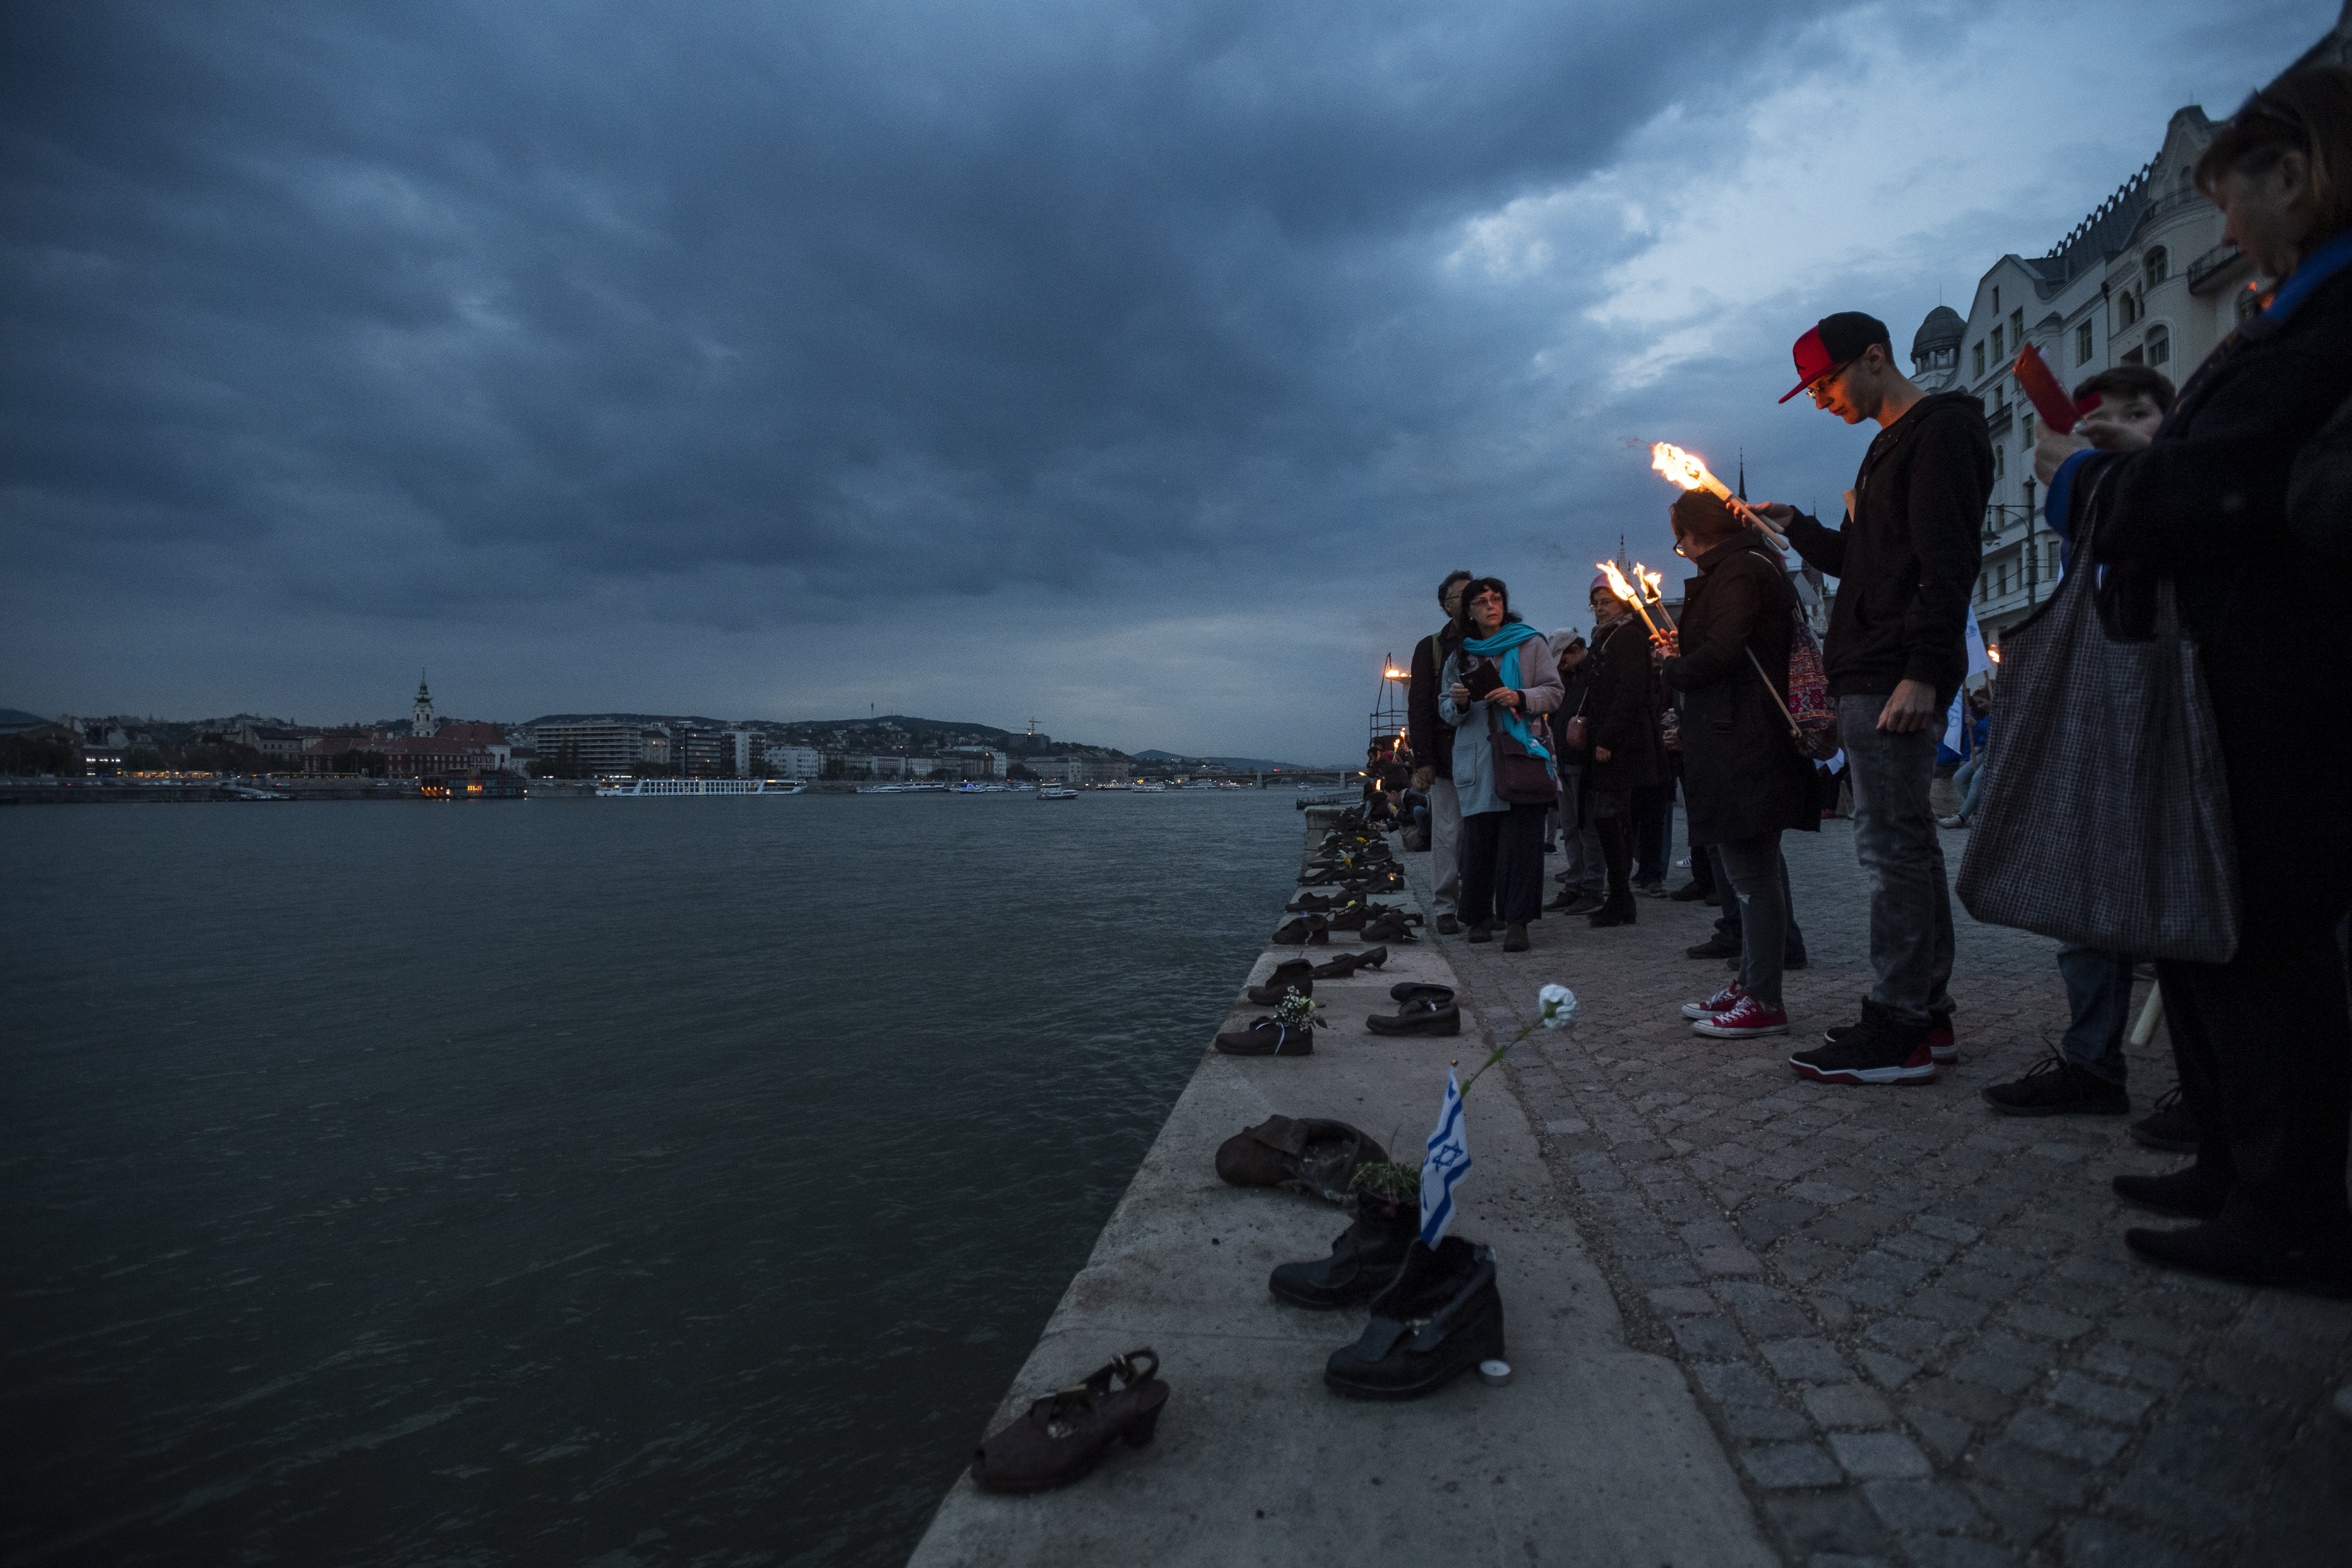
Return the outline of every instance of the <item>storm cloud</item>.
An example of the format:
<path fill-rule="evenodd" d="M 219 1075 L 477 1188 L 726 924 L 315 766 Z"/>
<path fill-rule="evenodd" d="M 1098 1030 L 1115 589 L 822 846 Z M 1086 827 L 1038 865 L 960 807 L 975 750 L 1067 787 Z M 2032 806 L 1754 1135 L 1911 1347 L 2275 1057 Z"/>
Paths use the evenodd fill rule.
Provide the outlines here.
<path fill-rule="evenodd" d="M 1638 7 L 1551 4 L 89 5 L 5 7 L 5 656 L 6 701 L 52 710 L 272 711 L 316 721 L 392 713 L 419 663 L 451 711 L 493 717 L 613 707 L 796 718 L 896 708 L 1127 745 L 1337 758 L 1358 746 L 1379 656 L 1421 631 L 1435 576 L 1455 564 L 1506 574 L 1539 624 L 1579 622 L 1589 563 L 1623 534 L 1664 557 L 1663 500 L 1637 444 L 1679 438 L 1803 503 L 1843 488 L 1861 442 L 1829 421 L 1779 408 L 1790 339 L 1825 310 L 1858 304 L 1908 331 L 2007 248 L 2037 253 L 2154 150 L 2170 110 L 2202 94 L 2231 101 L 2332 20 L 2318 5 L 2143 8 L 2119 47 L 2109 10 L 1691 0 Z M 2076 47 L 2117 67 L 2087 80 Z"/>

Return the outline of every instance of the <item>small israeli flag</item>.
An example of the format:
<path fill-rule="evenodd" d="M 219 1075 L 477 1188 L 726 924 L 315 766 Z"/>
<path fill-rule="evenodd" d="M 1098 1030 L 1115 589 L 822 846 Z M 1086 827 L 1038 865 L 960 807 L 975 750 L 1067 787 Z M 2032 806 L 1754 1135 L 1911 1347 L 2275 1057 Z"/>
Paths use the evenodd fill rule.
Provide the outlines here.
<path fill-rule="evenodd" d="M 1473 1163 L 1467 1149 L 1463 1102 L 1455 1071 L 1451 1068 L 1437 1125 L 1427 1141 L 1421 1177 L 1421 1239 L 1426 1247 L 1435 1248 L 1454 1215 L 1453 1188 L 1469 1171 Z"/>

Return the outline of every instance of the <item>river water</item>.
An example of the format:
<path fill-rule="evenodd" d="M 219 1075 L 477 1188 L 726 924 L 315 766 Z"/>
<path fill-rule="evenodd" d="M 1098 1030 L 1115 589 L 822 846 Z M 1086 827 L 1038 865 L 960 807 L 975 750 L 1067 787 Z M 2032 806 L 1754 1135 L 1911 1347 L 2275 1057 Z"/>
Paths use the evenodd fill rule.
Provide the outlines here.
<path fill-rule="evenodd" d="M 24 808 L 0 817 L 6 969 L 0 984 L 0 1211 L 6 1218 L 4 1559 L 13 1563 L 894 1564 L 910 1549 L 1189 1076 L 1289 889 L 1301 825 L 1287 792 L 1185 792 L 1044 803 L 1018 795 Z"/>

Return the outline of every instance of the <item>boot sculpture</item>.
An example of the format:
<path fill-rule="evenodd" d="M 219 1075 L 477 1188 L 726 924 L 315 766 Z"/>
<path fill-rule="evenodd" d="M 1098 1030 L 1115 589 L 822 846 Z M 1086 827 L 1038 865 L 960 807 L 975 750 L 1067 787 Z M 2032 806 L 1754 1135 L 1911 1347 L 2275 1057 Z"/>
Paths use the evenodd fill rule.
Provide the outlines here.
<path fill-rule="evenodd" d="M 1330 1255 L 1322 1260 L 1282 1264 L 1272 1270 L 1268 1289 L 1279 1300 L 1311 1310 L 1334 1310 L 1369 1300 L 1394 1278 L 1419 1230 L 1418 1201 L 1381 1198 L 1367 1194 L 1358 1195 L 1356 1219 L 1334 1242 Z"/>
<path fill-rule="evenodd" d="M 1370 1320 L 1358 1342 L 1332 1352 L 1327 1363 L 1326 1384 L 1343 1397 L 1402 1402 L 1425 1396 L 1480 1361 L 1505 1355 L 1503 1319 L 1493 1248 L 1448 1236 L 1433 1251 L 1415 1237 L 1397 1274 L 1370 1302 Z"/>
<path fill-rule="evenodd" d="M 1314 964 L 1308 959 L 1297 958 L 1279 963 L 1264 984 L 1248 985 L 1246 994 L 1254 1004 L 1267 1006 L 1278 1005 L 1291 993 L 1312 996 Z"/>

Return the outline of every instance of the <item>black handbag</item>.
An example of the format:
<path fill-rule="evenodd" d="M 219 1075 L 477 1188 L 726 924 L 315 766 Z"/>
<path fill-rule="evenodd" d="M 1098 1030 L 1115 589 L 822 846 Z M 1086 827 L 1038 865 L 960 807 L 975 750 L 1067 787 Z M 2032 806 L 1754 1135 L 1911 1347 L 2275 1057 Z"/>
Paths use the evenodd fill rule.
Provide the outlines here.
<path fill-rule="evenodd" d="M 2216 721 L 2195 645 L 2182 631 L 2172 580 L 2157 584 L 2151 637 L 2118 637 L 2102 620 L 2094 561 L 2104 484 L 2087 503 L 2072 568 L 2044 607 L 2006 632 L 1979 805 L 1956 885 L 1961 902 L 1976 919 L 2135 956 L 2220 964 L 2234 957 L 2241 931 L 2238 879 L 2228 786 Z"/>
<path fill-rule="evenodd" d="M 1488 716 L 1490 743 L 1495 768 L 1495 787 L 1498 798 L 1515 804 L 1552 804 L 1559 796 L 1559 784 L 1549 767 L 1503 726 L 1490 706 Z"/>

